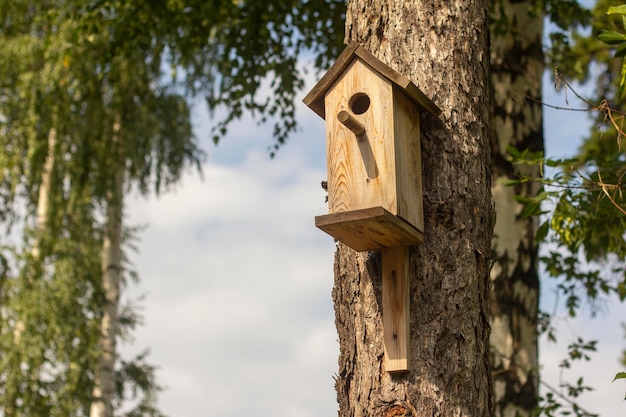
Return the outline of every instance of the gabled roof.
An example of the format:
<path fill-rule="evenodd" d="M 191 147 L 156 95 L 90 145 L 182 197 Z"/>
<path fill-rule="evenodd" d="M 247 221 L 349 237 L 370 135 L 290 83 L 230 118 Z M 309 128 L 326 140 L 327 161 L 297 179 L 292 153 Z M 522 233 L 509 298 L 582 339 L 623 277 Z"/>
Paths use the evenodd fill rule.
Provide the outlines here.
<path fill-rule="evenodd" d="M 379 60 L 362 46 L 353 41 L 339 56 L 336 61 L 307 95 L 302 101 L 320 116 L 325 119 L 325 95 L 334 82 L 344 71 L 353 60 L 357 58 L 361 59 L 382 76 L 386 78 L 395 85 L 403 90 L 405 94 L 423 109 L 429 112 L 436 117 L 440 116 L 441 111 L 421 90 L 406 77 L 398 72 L 392 69 Z"/>

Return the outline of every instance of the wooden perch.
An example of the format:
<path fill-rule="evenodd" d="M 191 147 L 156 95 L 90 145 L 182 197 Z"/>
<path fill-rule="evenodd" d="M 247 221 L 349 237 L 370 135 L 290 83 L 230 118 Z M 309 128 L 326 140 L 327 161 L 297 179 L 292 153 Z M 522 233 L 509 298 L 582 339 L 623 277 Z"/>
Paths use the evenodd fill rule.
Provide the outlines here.
<path fill-rule="evenodd" d="M 365 133 L 365 129 L 364 125 L 359 122 L 356 118 L 346 111 L 342 110 L 337 114 L 337 118 L 342 124 L 353 132 L 357 137 L 362 135 Z"/>

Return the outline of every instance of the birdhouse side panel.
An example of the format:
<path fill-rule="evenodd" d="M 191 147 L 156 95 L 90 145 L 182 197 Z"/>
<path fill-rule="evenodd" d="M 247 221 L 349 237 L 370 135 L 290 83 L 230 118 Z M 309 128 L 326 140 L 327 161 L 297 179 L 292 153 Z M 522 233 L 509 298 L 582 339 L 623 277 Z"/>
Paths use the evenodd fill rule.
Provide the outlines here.
<path fill-rule="evenodd" d="M 365 63 L 357 59 L 351 63 L 328 91 L 325 98 L 327 147 L 329 213 L 335 213 L 381 206 L 396 215 L 396 200 L 394 148 L 393 140 L 394 128 L 393 119 L 392 84 Z"/>
<path fill-rule="evenodd" d="M 421 231 L 424 231 L 423 214 L 422 173 L 420 131 L 420 109 L 401 91 L 394 88 L 394 115 L 396 146 L 395 150 L 397 183 L 397 201 L 398 205 L 397 214 Z"/>

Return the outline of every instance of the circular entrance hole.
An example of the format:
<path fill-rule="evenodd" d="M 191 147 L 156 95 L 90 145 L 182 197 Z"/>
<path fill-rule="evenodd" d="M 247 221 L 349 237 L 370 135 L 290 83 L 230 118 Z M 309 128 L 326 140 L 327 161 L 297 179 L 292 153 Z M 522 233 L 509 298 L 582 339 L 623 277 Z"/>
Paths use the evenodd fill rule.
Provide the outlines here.
<path fill-rule="evenodd" d="M 351 110 L 354 114 L 362 114 L 366 112 L 369 108 L 370 104 L 370 99 L 368 95 L 364 93 L 355 93 L 350 99 L 348 104 Z"/>

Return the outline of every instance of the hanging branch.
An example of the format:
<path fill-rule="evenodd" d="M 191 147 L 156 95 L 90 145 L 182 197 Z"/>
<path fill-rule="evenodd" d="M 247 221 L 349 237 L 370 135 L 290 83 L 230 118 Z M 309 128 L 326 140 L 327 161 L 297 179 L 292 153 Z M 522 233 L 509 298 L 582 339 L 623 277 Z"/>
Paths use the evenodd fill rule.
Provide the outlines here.
<path fill-rule="evenodd" d="M 566 91 L 571 91 L 577 99 L 588 106 L 584 108 L 578 108 L 564 107 L 546 103 L 534 97 L 526 96 L 528 100 L 546 107 L 557 110 L 573 111 L 578 112 L 597 112 L 604 115 L 603 122 L 612 126 L 617 133 L 616 140 L 618 151 L 622 153 L 621 139 L 626 137 L 626 133 L 622 127 L 623 120 L 626 116 L 626 112 L 620 110 L 612 107 L 605 98 L 598 104 L 592 102 L 584 97 L 555 69 L 555 88 L 559 90 L 565 87 Z M 558 184 L 551 180 L 547 180 L 542 178 L 525 178 L 525 180 L 535 181 L 548 186 L 565 189 L 585 189 L 590 190 L 599 189 L 622 214 L 626 215 L 626 210 L 609 191 L 610 189 L 619 194 L 619 200 L 623 201 L 623 186 L 621 181 L 626 171 L 619 175 L 617 183 L 607 183 L 602 180 L 600 167 L 597 169 L 598 181 L 592 179 L 583 175 L 570 164 L 568 168 L 576 172 L 582 181 L 582 185 L 568 184 Z M 542 159 L 541 165 L 550 160 Z M 558 166 L 559 164 L 553 162 L 551 165 Z M 529 161 L 515 161 L 524 163 Z"/>
<path fill-rule="evenodd" d="M 577 410 L 581 413 L 576 414 L 581 417 L 597 417 L 599 414 L 594 414 L 584 409 L 579 405 L 563 394 L 558 390 L 549 384 L 542 380 L 540 380 L 540 384 L 547 388 L 551 392 L 567 403 L 576 410 Z"/>

